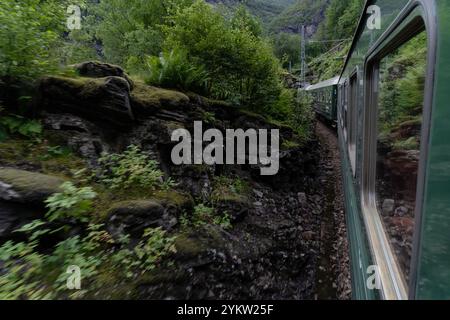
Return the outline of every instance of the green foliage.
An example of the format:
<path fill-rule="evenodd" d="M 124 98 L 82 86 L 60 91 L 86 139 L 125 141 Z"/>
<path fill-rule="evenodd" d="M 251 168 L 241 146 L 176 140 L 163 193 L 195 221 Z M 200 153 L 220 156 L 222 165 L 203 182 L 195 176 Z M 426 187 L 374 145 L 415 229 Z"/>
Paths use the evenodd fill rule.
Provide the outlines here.
<path fill-rule="evenodd" d="M 158 57 L 152 56 L 147 57 L 148 76 L 144 78 L 147 84 L 164 87 L 182 89 L 188 90 L 200 93 L 205 92 L 208 85 L 208 75 L 202 65 L 198 65 L 193 63 L 188 60 L 186 52 L 175 48 L 172 51 L 163 53 Z"/>
<path fill-rule="evenodd" d="M 152 271 L 163 263 L 166 258 L 175 251 L 175 237 L 169 237 L 166 232 L 160 229 L 147 229 L 139 243 L 133 248 L 129 248 L 129 242 L 126 236 L 117 244 L 105 230 L 103 225 L 89 225 L 87 237 L 75 236 L 58 243 L 51 252 L 44 254 L 39 253 L 37 249 L 39 245 L 41 236 L 49 232 L 53 233 L 59 230 L 41 229 L 49 226 L 48 222 L 37 220 L 16 231 L 32 235 L 28 242 L 16 243 L 9 241 L 0 246 L 0 263 L 2 267 L 0 274 L 0 299 L 4 300 L 29 299 L 80 299 L 94 296 L 104 285 L 101 278 L 115 272 L 116 279 L 121 280 L 136 278 L 146 272 Z M 70 275 L 67 271 L 68 266 L 76 266 L 80 268 L 82 280 L 82 290 L 67 290 L 67 280 Z M 117 251 L 113 248 L 118 245 L 128 246 Z"/>
<path fill-rule="evenodd" d="M 235 1 L 229 1 L 225 0 L 221 2 L 225 8 L 232 12 L 242 7 L 243 7 L 249 12 L 263 22 L 265 29 L 273 19 L 281 13 L 287 7 L 292 4 L 296 2 L 296 0 L 279 0 L 275 1 L 271 0 L 257 0 Z"/>
<path fill-rule="evenodd" d="M 319 33 L 320 38 L 325 39 L 344 39 L 351 38 L 355 32 L 356 27 L 362 12 L 363 7 L 365 0 L 332 0 L 326 10 L 325 19 L 320 28 Z"/>
<path fill-rule="evenodd" d="M 381 136 L 387 137 L 402 123 L 420 118 L 423 105 L 424 95 L 426 60 L 427 49 L 426 40 L 426 36 L 423 32 L 393 53 L 384 58 L 381 63 L 380 105 L 379 112 L 379 120 L 381 125 L 380 132 Z M 398 147 L 405 145 L 411 147 L 411 143 L 407 141 L 398 141 L 394 144 Z"/>
<path fill-rule="evenodd" d="M 133 0 L 129 1 L 117 0 L 112 0 L 108 1 L 102 1 L 98 4 L 92 4 L 90 7 L 90 13 L 94 17 L 91 28 L 95 30 L 95 37 L 102 40 L 103 48 L 103 53 L 109 62 L 121 65 L 134 66 L 138 63 L 144 63 L 146 55 L 158 56 L 161 51 L 164 38 L 161 28 L 161 26 L 166 24 L 168 17 L 174 10 L 188 6 L 193 2 L 190 0 L 157 0 L 153 1 L 143 0 Z"/>
<path fill-rule="evenodd" d="M 185 227 L 192 226 L 198 228 L 207 225 L 216 225 L 221 227 L 224 229 L 229 229 L 232 227 L 230 218 L 229 214 L 225 212 L 221 215 L 216 214 L 214 208 L 209 207 L 203 204 L 198 204 L 194 209 L 192 216 L 183 215 L 180 220 L 181 220 L 181 225 Z"/>
<path fill-rule="evenodd" d="M 173 184 L 172 180 L 164 182 L 163 178 L 164 174 L 161 170 L 159 170 L 157 161 L 151 160 L 148 155 L 144 153 L 135 145 L 131 145 L 121 154 L 104 154 L 99 160 L 102 170 L 100 179 L 102 183 L 106 184 L 110 189 L 127 189 L 134 186 L 145 188 L 155 189 L 157 187 L 169 186 Z"/>
<path fill-rule="evenodd" d="M 316 58 L 311 61 L 308 66 L 311 77 L 310 79 L 311 83 L 315 83 L 329 79 L 334 77 L 340 74 L 344 65 L 345 59 L 350 48 L 350 44 L 348 41 L 337 46 Z"/>
<path fill-rule="evenodd" d="M 216 120 L 215 114 L 211 112 L 205 112 L 207 111 L 203 112 L 202 117 L 203 122 L 208 123 L 206 124 L 211 124 L 211 125 L 215 123 L 217 119 Z"/>
<path fill-rule="evenodd" d="M 234 196 L 241 196 L 247 194 L 250 188 L 248 182 L 238 177 L 232 177 L 223 175 L 214 178 L 213 185 L 213 192 L 211 196 L 213 203 L 225 197 Z"/>
<path fill-rule="evenodd" d="M 4 265 L 4 273 L 0 274 L 0 284 L 2 288 L 0 295 L 0 299 L 54 299 L 61 295 L 73 298 L 81 298 L 86 291 L 78 291 L 69 295 L 66 285 L 67 277 L 66 268 L 71 265 L 75 265 L 81 268 L 84 281 L 88 281 L 97 275 L 97 268 L 104 260 L 106 256 L 96 254 L 104 239 L 110 239 L 104 231 L 99 231 L 100 226 L 90 225 L 88 237 L 82 239 L 78 236 L 63 241 L 58 244 L 52 254 L 44 255 L 37 252 L 40 236 L 45 233 L 41 231 L 40 235 L 36 229 L 47 223 L 38 220 L 33 222 L 17 231 L 27 233 L 34 232 L 28 243 L 16 243 L 9 241 L 0 247 L 0 260 Z M 106 241 L 110 243 L 111 239 Z"/>
<path fill-rule="evenodd" d="M 293 67 L 300 63 L 300 52 L 301 36 L 297 34 L 294 34 L 282 32 L 273 36 L 273 45 L 275 54 L 277 58 L 281 60 L 284 68 Z"/>
<path fill-rule="evenodd" d="M 6 76 L 28 80 L 33 79 L 38 76 L 56 70 L 57 64 L 57 58 L 54 54 L 53 48 L 56 48 L 61 35 L 64 30 L 66 18 L 66 9 L 69 4 L 80 4 L 81 1 L 50 0 L 46 1 L 36 0 L 2 0 L 0 3 L 0 32 L 0 77 Z"/>
<path fill-rule="evenodd" d="M 273 19 L 269 27 L 269 31 L 272 33 L 277 33 L 281 31 L 294 29 L 295 30 L 300 31 L 299 28 L 302 24 L 307 25 L 314 21 L 319 20 L 322 14 L 323 9 L 327 1 L 328 0 L 298 0 L 290 6 L 284 9 L 283 12 Z"/>
<path fill-rule="evenodd" d="M 392 146 L 394 150 L 419 150 L 420 146 L 418 142 L 416 137 L 411 137 L 405 140 L 400 140 L 394 141 L 393 146 Z"/>
<path fill-rule="evenodd" d="M 329 79 L 338 75 L 341 71 L 351 44 L 351 40 L 355 32 L 364 4 L 364 0 L 331 0 L 325 11 L 325 18 L 320 25 L 315 37 L 318 40 L 325 40 L 325 42 L 308 45 L 309 51 L 308 56 L 313 57 L 309 64 L 309 71 L 312 77 L 309 82 L 315 83 Z M 337 42 L 330 42 L 330 40 L 342 40 Z"/>
<path fill-rule="evenodd" d="M 16 243 L 9 241 L 0 247 L 0 260 L 3 264 L 3 270 L 0 274 L 0 298 L 2 300 L 35 299 L 50 299 L 51 295 L 45 293 L 45 289 L 37 278 L 42 271 L 44 257 L 35 251 L 37 243 Z"/>
<path fill-rule="evenodd" d="M 21 116 L 15 115 L 8 116 L 0 116 L 0 141 L 4 140 L 11 135 L 15 135 L 18 134 L 24 137 L 31 139 L 37 139 L 41 136 L 42 132 L 42 127 L 41 123 L 37 120 L 31 120 Z"/>
<path fill-rule="evenodd" d="M 313 108 L 311 97 L 308 95 L 303 93 L 299 94 L 296 105 L 294 109 L 293 116 L 290 121 L 291 125 L 299 136 L 303 141 L 308 141 L 311 137 L 314 131 L 314 124 L 315 114 Z"/>
<path fill-rule="evenodd" d="M 218 225 L 219 226 L 225 230 L 231 229 L 232 227 L 231 218 L 227 212 L 226 212 L 222 215 L 214 217 L 213 222 L 214 225 Z"/>
<path fill-rule="evenodd" d="M 96 198 L 97 194 L 90 187 L 78 188 L 70 182 L 66 182 L 61 186 L 62 192 L 54 194 L 45 201 L 49 210 L 46 216 L 50 221 L 58 220 L 68 218 L 75 218 L 81 221 L 87 222 L 89 218 L 85 215 L 90 212 L 92 208 L 92 200 Z"/>
<path fill-rule="evenodd" d="M 208 74 L 210 79 L 208 87 L 209 96 L 217 99 L 226 100 L 256 109 L 262 112 L 272 107 L 278 99 L 281 91 L 281 86 L 279 76 L 279 64 L 272 52 L 271 46 L 265 41 L 254 34 L 254 30 L 249 26 L 248 17 L 239 13 L 230 19 L 226 19 L 218 12 L 202 1 L 197 1 L 192 6 L 177 11 L 171 18 L 171 24 L 164 28 L 167 38 L 164 46 L 169 50 L 179 48 L 185 51 L 192 62 L 203 66 Z"/>
<path fill-rule="evenodd" d="M 151 228 L 145 230 L 143 238 L 133 250 L 124 249 L 116 253 L 114 260 L 122 265 L 126 271 L 127 277 L 133 277 L 146 272 L 152 271 L 162 262 L 164 258 L 171 254 L 176 252 L 175 244 L 176 237 L 168 237 L 166 232 L 160 228 L 153 229 Z M 135 274 L 134 270 L 139 270 L 139 272 Z"/>

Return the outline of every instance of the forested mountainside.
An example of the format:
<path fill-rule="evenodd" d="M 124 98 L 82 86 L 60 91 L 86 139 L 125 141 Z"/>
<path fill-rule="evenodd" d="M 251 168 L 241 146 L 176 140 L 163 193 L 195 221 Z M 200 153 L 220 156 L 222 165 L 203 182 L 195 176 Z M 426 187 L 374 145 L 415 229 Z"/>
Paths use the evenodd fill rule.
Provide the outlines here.
<path fill-rule="evenodd" d="M 269 26 L 270 33 L 288 32 L 291 33 L 301 33 L 301 25 L 305 25 L 307 37 L 310 38 L 315 34 L 319 26 L 324 19 L 325 13 L 329 0 L 299 0 L 286 8 L 276 17 L 272 21 Z"/>
<path fill-rule="evenodd" d="M 262 20 L 267 25 L 277 16 L 282 13 L 284 9 L 293 4 L 298 0 L 281 0 L 277 1 L 267 0 L 205 0 L 209 3 L 216 4 L 222 4 L 230 8 L 234 8 L 240 5 L 244 5 L 250 12 Z"/>
<path fill-rule="evenodd" d="M 308 65 L 309 68 L 308 77 L 309 82 L 314 83 L 339 75 L 350 47 L 352 39 L 364 6 L 365 0 L 331 0 L 325 11 L 325 18 L 318 29 L 314 39 L 320 42 L 309 46 Z"/>

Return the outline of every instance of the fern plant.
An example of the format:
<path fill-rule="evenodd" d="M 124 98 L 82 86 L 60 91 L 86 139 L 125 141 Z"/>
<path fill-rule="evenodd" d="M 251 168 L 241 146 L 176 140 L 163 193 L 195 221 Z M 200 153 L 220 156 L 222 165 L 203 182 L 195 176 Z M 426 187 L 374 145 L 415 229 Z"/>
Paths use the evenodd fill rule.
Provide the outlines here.
<path fill-rule="evenodd" d="M 162 53 L 159 57 L 151 56 L 147 57 L 147 63 L 148 75 L 145 80 L 148 84 L 157 86 L 182 89 L 193 91 L 200 93 L 205 93 L 209 80 L 208 75 L 203 66 L 195 64 L 189 61 L 187 55 L 184 51 L 177 49 L 173 49 L 172 51 Z"/>

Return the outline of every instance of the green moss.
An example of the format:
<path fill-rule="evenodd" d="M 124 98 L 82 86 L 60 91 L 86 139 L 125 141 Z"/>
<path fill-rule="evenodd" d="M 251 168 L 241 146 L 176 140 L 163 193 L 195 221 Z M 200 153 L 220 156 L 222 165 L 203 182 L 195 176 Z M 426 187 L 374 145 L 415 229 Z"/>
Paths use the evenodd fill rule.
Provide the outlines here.
<path fill-rule="evenodd" d="M 46 195 L 50 195 L 56 193 L 60 191 L 60 186 L 65 182 L 62 179 L 52 176 L 21 170 L 9 168 L 0 169 L 0 181 L 12 185 L 14 190 L 18 192 L 22 193 L 27 196 L 36 197 L 41 197 Z"/>
<path fill-rule="evenodd" d="M 169 204 L 173 204 L 179 208 L 186 208 L 191 207 L 195 204 L 191 196 L 187 194 L 180 193 L 173 190 L 158 190 L 160 191 L 156 191 L 152 194 L 152 198 L 157 200 L 163 203 Z"/>
<path fill-rule="evenodd" d="M 75 155 L 67 148 L 60 147 L 62 151 L 61 154 L 52 154 L 51 149 L 60 146 L 57 144 L 53 143 L 51 139 L 42 143 L 34 143 L 23 139 L 11 139 L 0 143 L 0 164 L 7 166 L 13 166 L 20 162 L 21 163 L 25 162 L 40 169 L 44 174 L 55 175 L 64 178 L 70 178 L 74 172 L 85 168 L 85 161 Z M 44 137 L 48 139 L 48 132 L 44 132 Z"/>
<path fill-rule="evenodd" d="M 228 108 L 232 108 L 232 104 L 228 102 L 205 97 L 195 93 L 191 92 L 186 92 L 185 94 L 189 97 L 190 101 L 191 101 L 202 106 L 213 108 L 223 109 Z"/>
<path fill-rule="evenodd" d="M 110 211 L 110 208 L 120 206 L 128 202 L 137 204 L 152 201 L 163 206 L 173 205 L 181 210 L 188 210 L 194 206 L 192 196 L 177 192 L 173 190 L 152 190 L 140 188 L 133 188 L 125 190 L 120 189 L 112 191 L 101 184 L 94 185 L 94 189 L 98 196 L 93 205 L 94 207 L 94 221 L 100 223 L 106 220 Z"/>
<path fill-rule="evenodd" d="M 177 235 L 175 242 L 175 246 L 177 251 L 176 256 L 179 260 L 196 258 L 207 250 L 211 248 L 216 248 L 216 249 L 224 247 L 226 243 L 221 233 L 221 229 L 215 226 L 211 225 L 204 225 L 203 227 L 197 228 L 193 231 L 187 230 Z"/>
<path fill-rule="evenodd" d="M 189 103 L 189 97 L 182 93 L 177 91 L 170 90 L 149 86 L 141 82 L 136 82 L 134 90 L 131 93 L 131 98 L 133 102 L 143 108 L 160 108 L 166 105 L 173 106 L 181 106 Z"/>
<path fill-rule="evenodd" d="M 114 211 L 118 210 L 129 211 L 131 215 L 134 212 L 138 212 L 151 210 L 155 208 L 160 208 L 161 206 L 159 202 L 150 200 L 130 200 L 128 201 L 123 201 L 115 203 L 111 206 L 110 211 Z"/>
<path fill-rule="evenodd" d="M 183 259 L 187 259 L 194 258 L 198 256 L 207 250 L 207 245 L 199 239 L 188 233 L 185 233 L 178 235 L 175 241 L 175 245 L 177 252 L 177 256 Z"/>

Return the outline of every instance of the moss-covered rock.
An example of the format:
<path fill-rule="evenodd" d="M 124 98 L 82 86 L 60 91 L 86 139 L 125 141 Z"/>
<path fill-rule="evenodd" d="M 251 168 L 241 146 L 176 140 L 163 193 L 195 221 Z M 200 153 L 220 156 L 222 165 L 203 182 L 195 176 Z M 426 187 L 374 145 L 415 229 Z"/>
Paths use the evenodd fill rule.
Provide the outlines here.
<path fill-rule="evenodd" d="M 194 206 L 194 201 L 191 195 L 182 193 L 172 190 L 161 190 L 153 193 L 152 197 L 155 199 L 165 207 L 174 206 L 180 211 L 178 212 L 187 211 L 191 211 Z"/>
<path fill-rule="evenodd" d="M 82 159 L 73 154 L 69 148 L 61 146 L 67 144 L 67 142 L 57 141 L 53 141 L 55 137 L 55 132 L 44 131 L 43 137 L 47 141 L 37 144 L 31 144 L 29 140 L 9 139 L 0 143 L 0 166 L 7 167 L 14 167 L 27 170 L 39 171 L 46 174 L 63 178 L 71 178 L 74 172 L 78 171 L 86 167 L 86 163 Z M 70 137 L 74 137 L 73 133 Z"/>
<path fill-rule="evenodd" d="M 195 258 L 199 256 L 203 253 L 208 249 L 204 241 L 192 234 L 185 233 L 178 235 L 175 241 L 176 255 L 177 260 L 187 260 Z"/>
<path fill-rule="evenodd" d="M 41 204 L 51 195 L 60 191 L 60 187 L 64 182 L 64 180 L 58 177 L 9 168 L 0 168 L 0 182 L 3 188 L 0 188 L 0 199 L 8 201 L 23 203 L 34 203 Z"/>
<path fill-rule="evenodd" d="M 107 123 L 122 127 L 132 125 L 134 118 L 130 104 L 130 85 L 125 78 L 113 76 L 95 79 L 91 78 L 73 78 L 52 76 L 44 78 L 40 81 L 40 90 L 42 98 L 41 107 L 48 111 L 62 113 L 70 113 L 81 116 L 93 121 L 106 121 Z"/>
<path fill-rule="evenodd" d="M 139 239 L 147 228 L 152 228 L 161 227 L 165 229 L 170 229 L 177 224 L 177 218 L 158 201 L 153 199 L 151 200 L 142 200 L 124 201 L 113 204 L 109 211 L 108 216 L 107 227 L 112 236 L 117 239 L 125 235 L 130 235 L 132 238 Z"/>
<path fill-rule="evenodd" d="M 171 90 L 163 89 L 146 85 L 145 83 L 140 82 L 136 82 L 134 90 L 131 93 L 131 103 L 136 114 L 143 116 L 154 115 L 160 108 L 170 108 L 177 109 L 182 107 L 188 105 L 190 100 L 188 96 L 180 92 Z"/>
<path fill-rule="evenodd" d="M 219 228 L 211 225 L 206 225 L 202 227 L 194 230 L 186 230 L 176 236 L 175 243 L 176 253 L 174 258 L 178 261 L 182 261 L 198 259 L 210 249 L 221 249 L 226 247 L 228 241 L 223 236 Z"/>
<path fill-rule="evenodd" d="M 134 83 L 130 78 L 120 66 L 100 62 L 96 61 L 89 61 L 87 62 L 83 62 L 79 64 L 73 65 L 74 68 L 80 76 L 86 77 L 101 78 L 111 76 L 121 77 L 125 79 L 129 83 L 131 90 L 134 86 Z"/>

